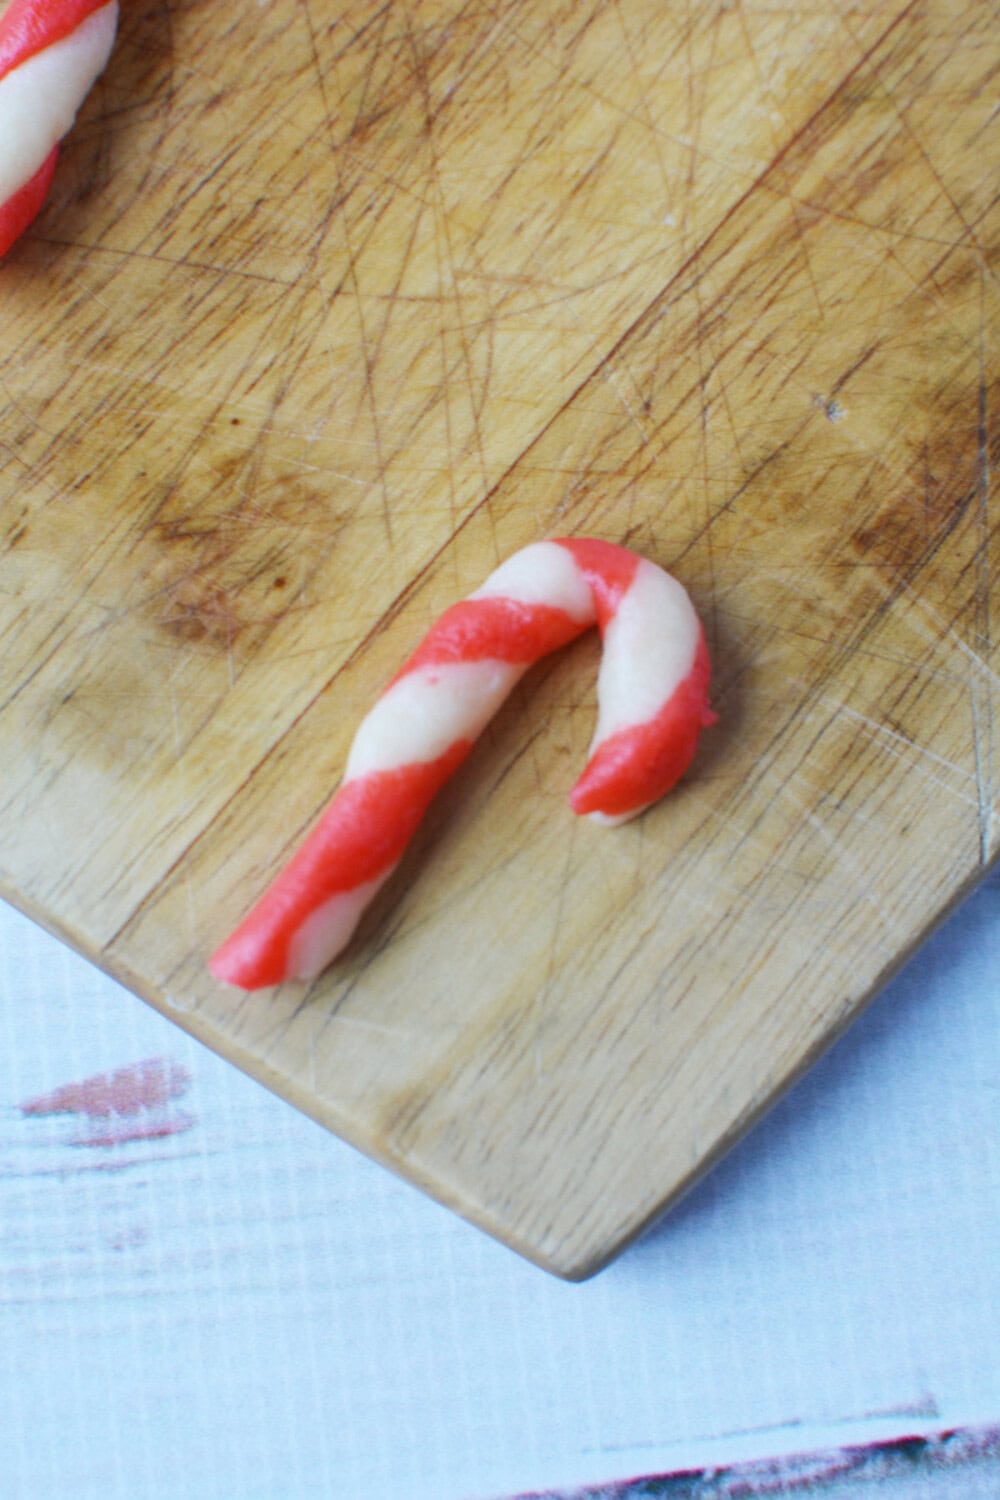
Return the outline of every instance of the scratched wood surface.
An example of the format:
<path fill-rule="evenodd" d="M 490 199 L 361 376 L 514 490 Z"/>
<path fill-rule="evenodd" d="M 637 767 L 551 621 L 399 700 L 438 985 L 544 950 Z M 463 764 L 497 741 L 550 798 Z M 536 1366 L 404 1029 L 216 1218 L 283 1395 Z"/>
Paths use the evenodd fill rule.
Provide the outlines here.
<path fill-rule="evenodd" d="M 874 0 L 854 8 L 756 3 L 383 3 L 241 7 L 136 1 L 127 7 L 117 52 L 65 149 L 50 208 L 0 272 L 0 802 L 3 893 L 238 1065 L 525 1255 L 565 1277 L 592 1273 L 677 1197 L 851 1018 L 1000 848 L 997 524 L 989 483 L 997 447 L 998 14 L 975 0 Z M 636 824 L 611 832 L 577 824 L 564 801 L 590 733 L 597 642 L 583 643 L 529 675 L 432 814 L 344 960 L 317 983 L 245 997 L 211 983 L 202 963 L 329 799 L 358 719 L 436 614 L 527 541 L 566 531 L 626 542 L 678 573 L 702 609 L 716 666 L 717 725 L 684 786 Z"/>

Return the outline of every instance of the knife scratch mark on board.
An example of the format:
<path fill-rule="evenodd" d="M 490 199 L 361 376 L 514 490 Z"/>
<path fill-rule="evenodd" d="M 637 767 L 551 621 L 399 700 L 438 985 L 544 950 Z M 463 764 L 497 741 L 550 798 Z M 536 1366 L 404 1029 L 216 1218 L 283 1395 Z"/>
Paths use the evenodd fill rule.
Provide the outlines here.
<path fill-rule="evenodd" d="M 959 765 L 933 752 L 883 723 L 851 708 L 842 702 L 825 695 L 822 700 L 833 707 L 837 715 L 853 720 L 871 731 L 872 736 L 878 740 L 885 751 L 901 759 L 907 759 L 905 751 L 913 752 L 922 773 L 926 778 L 958 800 L 974 807 L 980 805 L 977 797 L 964 793 L 942 777 L 934 775 L 923 762 L 928 761 L 953 773 L 964 781 L 975 783 L 978 779 L 976 772 L 964 769 Z"/>
<path fill-rule="evenodd" d="M 310 259 L 313 275 L 332 218 L 336 218 L 347 259 L 344 287 L 350 287 L 359 337 L 363 369 L 364 397 L 368 409 L 381 503 L 381 516 L 387 544 L 393 546 L 393 529 L 387 479 L 387 463 L 383 449 L 376 388 L 377 349 L 373 347 L 365 306 L 366 301 L 356 248 L 346 212 L 340 210 L 340 205 L 345 204 L 350 191 L 342 155 L 336 148 L 334 132 L 334 114 L 319 53 L 316 27 L 311 0 L 305 0 L 301 11 L 306 29 L 318 94 L 323 109 L 324 127 L 335 172 L 336 192 L 334 204 L 330 207 L 315 237 Z M 376 46 L 369 60 L 369 78 L 373 76 L 381 50 Z"/>
<path fill-rule="evenodd" d="M 982 743 L 984 736 L 980 721 L 977 696 L 970 684 L 970 705 L 972 718 L 974 755 L 975 759 L 980 849 L 980 862 L 984 867 L 988 861 L 991 838 L 993 810 L 992 783 L 992 769 Z"/>
<path fill-rule="evenodd" d="M 881 935 L 871 934 L 872 942 L 887 952 L 895 951 L 892 936 L 894 928 L 892 916 L 873 888 L 869 874 L 838 837 L 827 826 L 818 813 L 807 808 L 806 804 L 800 803 L 806 822 L 815 829 L 820 838 L 829 848 L 838 865 L 847 875 L 860 897 L 872 910 L 882 931 Z"/>
<path fill-rule="evenodd" d="M 914 612 L 930 622 L 918 631 L 932 648 L 945 641 L 958 649 L 973 671 L 982 674 L 980 679 L 992 700 L 994 694 L 1000 693 L 1000 674 L 965 640 L 952 623 L 948 621 L 903 578 L 896 580 L 900 590 L 907 598 Z M 886 592 L 891 595 L 893 588 L 886 584 Z"/>

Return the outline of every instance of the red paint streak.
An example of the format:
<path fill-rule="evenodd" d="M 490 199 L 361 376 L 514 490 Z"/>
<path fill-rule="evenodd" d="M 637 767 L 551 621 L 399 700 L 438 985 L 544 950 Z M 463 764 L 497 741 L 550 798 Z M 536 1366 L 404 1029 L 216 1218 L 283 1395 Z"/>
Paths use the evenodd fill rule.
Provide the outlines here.
<path fill-rule="evenodd" d="M 182 1133 L 194 1126 L 197 1118 L 185 1112 L 178 1112 L 173 1118 L 156 1121 L 129 1120 L 113 1121 L 101 1128 L 95 1129 L 70 1139 L 68 1144 L 75 1146 L 116 1146 L 134 1141 L 159 1139 Z"/>
<path fill-rule="evenodd" d="M 203 1152 L 196 1150 L 186 1152 L 164 1152 L 160 1154 L 149 1154 L 125 1156 L 111 1156 L 79 1159 L 70 1166 L 63 1163 L 52 1167 L 33 1167 L 29 1173 L 15 1174 L 37 1179 L 47 1177 L 60 1179 L 92 1172 L 105 1173 L 122 1173 L 134 1168 L 147 1168 L 152 1163 L 182 1160 L 202 1160 Z M 4 1299 L 0 1291 L 0 1305 Z"/>
<path fill-rule="evenodd" d="M 185 1132 L 196 1123 L 196 1117 L 183 1111 L 170 1112 L 170 1104 L 188 1092 L 191 1081 L 187 1068 L 163 1058 L 151 1058 L 74 1083 L 70 1083 L 22 1103 L 19 1108 L 24 1116 L 84 1115 L 91 1127 L 67 1143 L 82 1146 L 113 1146 L 139 1140 L 153 1140 Z"/>
<path fill-rule="evenodd" d="M 156 1108 L 184 1095 L 190 1086 L 190 1075 L 184 1067 L 161 1058 L 151 1058 L 114 1071 L 92 1076 L 78 1083 L 70 1083 L 19 1105 L 23 1115 L 46 1115 L 82 1112 L 93 1118 L 133 1115 L 144 1109 Z"/>

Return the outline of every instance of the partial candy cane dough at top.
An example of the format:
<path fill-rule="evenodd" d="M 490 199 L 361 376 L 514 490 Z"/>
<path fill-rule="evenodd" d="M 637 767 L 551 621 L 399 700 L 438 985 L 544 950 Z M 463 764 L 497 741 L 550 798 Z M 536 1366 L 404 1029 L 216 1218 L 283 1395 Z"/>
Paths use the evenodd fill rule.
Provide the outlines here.
<path fill-rule="evenodd" d="M 107 62 L 114 44 L 118 14 L 117 0 L 95 6 L 92 0 L 57 0 L 47 4 L 16 2 L 0 18 L 0 211 L 40 172 L 56 146 L 72 127 L 79 107 Z"/>

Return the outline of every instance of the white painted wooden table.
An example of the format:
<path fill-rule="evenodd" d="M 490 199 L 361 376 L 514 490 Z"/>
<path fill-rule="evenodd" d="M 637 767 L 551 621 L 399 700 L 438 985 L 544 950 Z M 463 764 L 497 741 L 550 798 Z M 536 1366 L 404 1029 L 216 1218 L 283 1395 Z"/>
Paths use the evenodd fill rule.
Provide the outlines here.
<path fill-rule="evenodd" d="M 307 1500 L 457 1500 L 1000 1419 L 1000 1244 L 1000 883 L 995 876 L 967 903 L 834 1050 L 674 1214 L 594 1282 L 570 1287 L 545 1276 L 363 1159 L 198 1046 L 8 908 L 0 909 L 0 1494 L 7 1500 Z M 962 1496 L 995 1494 L 997 1469 L 960 1480 Z"/>

